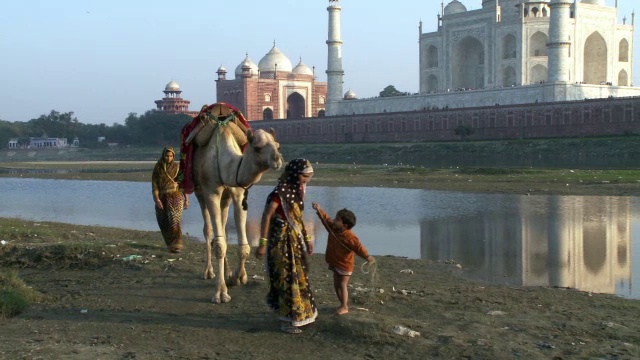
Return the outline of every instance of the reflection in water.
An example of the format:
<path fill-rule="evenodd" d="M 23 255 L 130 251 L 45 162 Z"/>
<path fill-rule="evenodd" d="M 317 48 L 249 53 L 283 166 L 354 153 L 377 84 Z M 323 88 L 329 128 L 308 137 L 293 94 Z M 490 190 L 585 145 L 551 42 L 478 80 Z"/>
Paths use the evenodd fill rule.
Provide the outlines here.
<path fill-rule="evenodd" d="M 456 221 L 437 219 L 421 221 L 421 256 L 433 260 L 453 260 L 461 264 L 471 277 L 490 282 L 529 286 L 550 286 L 574 288 L 585 291 L 617 294 L 633 298 L 631 258 L 631 197 L 546 196 L 542 197 L 520 197 L 517 208 L 501 207 L 460 218 Z"/>
<path fill-rule="evenodd" d="M 634 266 L 634 259 L 640 260 L 640 247 L 632 247 L 633 243 L 640 244 L 640 197 L 531 196 L 464 193 L 409 189 L 312 187 L 308 188 L 305 217 L 310 233 L 315 235 L 317 253 L 325 252 L 327 234 L 311 208 L 311 202 L 318 202 L 333 216 L 337 210 L 346 207 L 354 211 L 358 219 L 355 231 L 372 255 L 389 255 L 459 262 L 472 277 L 495 283 L 531 286 L 555 286 L 576 288 L 587 291 L 611 293 L 640 300 L 640 290 L 633 289 L 632 280 L 640 275 L 640 266 Z M 158 231 L 155 217 L 150 184 L 137 182 L 50 180 L 13 178 L 0 178 L 0 217 L 18 217 L 40 221 L 53 221 L 84 225 L 111 226 L 130 229 Z M 272 184 L 253 186 L 249 192 L 248 235 L 252 245 L 256 245 L 260 219 L 266 197 L 272 189 Z M 203 223 L 196 200 L 183 214 L 183 232 L 201 239 Z M 227 230 L 229 244 L 237 244 L 232 212 Z M 159 235 L 158 244 L 164 243 Z"/>

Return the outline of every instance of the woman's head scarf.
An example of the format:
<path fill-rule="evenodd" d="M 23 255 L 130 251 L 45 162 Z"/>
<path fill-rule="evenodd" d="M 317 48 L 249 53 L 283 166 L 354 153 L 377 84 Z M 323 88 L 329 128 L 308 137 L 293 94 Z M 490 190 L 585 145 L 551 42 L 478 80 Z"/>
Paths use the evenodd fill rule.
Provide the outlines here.
<path fill-rule="evenodd" d="M 299 180 L 298 176 L 301 174 L 313 173 L 313 168 L 309 160 L 303 158 L 299 158 L 290 161 L 286 166 L 282 174 L 279 178 L 279 182 L 273 192 L 280 197 L 285 208 L 289 208 L 295 203 L 297 203 L 300 210 L 304 210 L 304 197 L 305 189 Z"/>
<path fill-rule="evenodd" d="M 169 152 L 173 153 L 174 157 L 174 161 L 175 161 L 175 157 L 176 155 L 174 150 L 173 147 L 165 147 L 162 152 L 161 155 L 160 162 L 166 162 L 165 160 L 165 156 L 167 152 Z"/>
<path fill-rule="evenodd" d="M 154 172 L 158 171 L 159 172 L 164 174 L 172 180 L 174 181 L 179 174 L 179 167 L 175 159 L 176 155 L 174 149 L 171 147 L 165 147 L 162 152 L 160 158 L 156 164 Z M 168 151 L 174 154 L 174 158 L 173 162 L 169 163 L 165 161 L 165 156 Z"/>

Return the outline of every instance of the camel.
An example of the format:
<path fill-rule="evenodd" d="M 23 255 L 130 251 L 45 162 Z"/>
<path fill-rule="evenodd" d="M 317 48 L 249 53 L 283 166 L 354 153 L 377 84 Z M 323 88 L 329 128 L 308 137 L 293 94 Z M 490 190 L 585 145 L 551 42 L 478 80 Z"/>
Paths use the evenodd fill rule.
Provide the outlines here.
<path fill-rule="evenodd" d="M 242 116 L 237 109 L 232 109 L 224 103 L 217 103 L 204 109 L 199 116 L 199 122 L 186 139 L 186 143 L 193 142 L 193 177 L 194 191 L 200 206 L 204 223 L 203 231 L 207 250 L 206 265 L 204 271 L 204 279 L 211 279 L 216 277 L 212 264 L 212 247 L 214 247 L 217 260 L 217 277 L 215 294 L 212 299 L 212 303 L 225 303 L 230 301 L 231 297 L 228 293 L 225 275 L 230 284 L 247 284 L 247 276 L 244 263 L 251 253 L 246 233 L 246 193 L 249 187 L 258 182 L 266 171 L 270 169 L 276 170 L 282 167 L 283 161 L 273 129 L 269 131 L 259 129 L 254 132 L 250 129 L 243 133 L 243 125 L 235 116 Z M 235 223 L 237 231 L 240 261 L 234 273 L 230 272 L 226 255 L 227 245 L 225 230 L 231 201 L 233 201 Z M 246 149 L 242 153 L 241 146 L 248 142 Z"/>

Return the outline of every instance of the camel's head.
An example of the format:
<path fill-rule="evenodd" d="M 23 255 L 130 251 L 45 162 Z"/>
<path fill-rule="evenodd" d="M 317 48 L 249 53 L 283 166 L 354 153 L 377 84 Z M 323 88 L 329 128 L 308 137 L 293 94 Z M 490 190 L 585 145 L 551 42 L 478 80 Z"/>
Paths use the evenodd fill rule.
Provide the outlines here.
<path fill-rule="evenodd" d="M 281 145 L 275 140 L 275 130 L 271 128 L 268 132 L 261 129 L 256 130 L 255 132 L 250 129 L 247 132 L 247 136 L 249 143 L 249 145 L 255 154 L 259 163 L 266 168 L 277 170 L 281 168 L 284 162 L 281 154 L 279 150 Z"/>

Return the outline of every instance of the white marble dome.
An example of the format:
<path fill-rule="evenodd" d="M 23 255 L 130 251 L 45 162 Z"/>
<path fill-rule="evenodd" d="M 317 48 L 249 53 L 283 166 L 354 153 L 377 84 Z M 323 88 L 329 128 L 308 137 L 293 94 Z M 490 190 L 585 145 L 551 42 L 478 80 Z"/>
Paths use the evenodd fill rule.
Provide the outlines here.
<path fill-rule="evenodd" d="M 276 71 L 291 72 L 292 70 L 292 65 L 290 60 L 274 45 L 270 51 L 258 62 L 258 67 L 261 72 L 271 72 Z"/>
<path fill-rule="evenodd" d="M 496 5 L 496 1 L 494 0 L 483 0 L 482 2 L 482 6 L 483 8 L 487 7 L 491 7 Z M 524 2 L 531 1 L 535 1 L 533 0 L 528 0 Z M 538 2 L 541 0 L 534 0 Z"/>
<path fill-rule="evenodd" d="M 582 0 L 581 3 L 597 5 L 602 6 L 606 6 L 605 1 L 606 0 Z"/>
<path fill-rule="evenodd" d="M 467 11 L 467 8 L 462 3 L 457 0 L 452 0 L 444 9 L 444 15 L 448 15 L 465 12 Z"/>
<path fill-rule="evenodd" d="M 247 54 L 245 59 L 236 67 L 235 71 L 235 75 L 240 77 L 243 73 L 243 67 L 248 67 L 250 70 L 250 74 L 253 76 L 258 74 L 258 66 L 249 58 Z"/>
<path fill-rule="evenodd" d="M 356 93 L 349 89 L 344 95 L 344 99 L 346 100 L 350 100 L 357 99 L 357 97 Z"/>
<path fill-rule="evenodd" d="M 165 86 L 165 91 L 180 91 L 180 87 L 176 82 L 172 80 Z"/>
<path fill-rule="evenodd" d="M 313 73 L 312 69 L 302 62 L 301 58 L 300 62 L 294 67 L 292 71 L 294 74 L 303 75 L 313 75 Z"/>
<path fill-rule="evenodd" d="M 218 69 L 217 72 L 218 73 L 226 73 L 227 71 L 225 67 L 221 65 Z"/>

